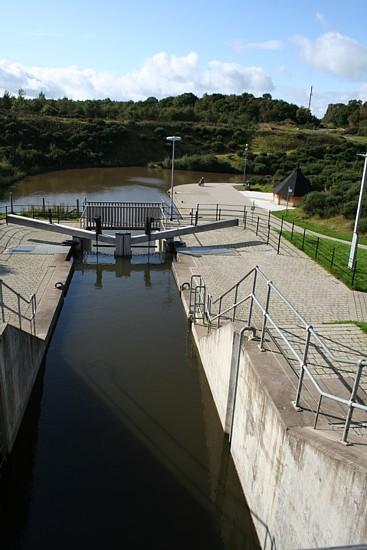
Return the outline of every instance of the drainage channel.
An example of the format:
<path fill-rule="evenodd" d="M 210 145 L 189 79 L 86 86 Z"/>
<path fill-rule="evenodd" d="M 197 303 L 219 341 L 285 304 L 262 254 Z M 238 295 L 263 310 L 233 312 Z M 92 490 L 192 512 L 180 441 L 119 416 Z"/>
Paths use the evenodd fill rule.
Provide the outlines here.
<path fill-rule="evenodd" d="M 241 489 L 202 369 L 194 353 L 178 293 L 170 269 L 170 262 L 156 254 L 117 260 L 108 254 L 90 254 L 76 264 L 74 275 L 50 346 L 12 455 L 5 469 L 0 488 L 0 537 L 5 549 L 125 549 L 146 548 L 169 549 L 250 549 L 259 547 L 249 511 Z"/>

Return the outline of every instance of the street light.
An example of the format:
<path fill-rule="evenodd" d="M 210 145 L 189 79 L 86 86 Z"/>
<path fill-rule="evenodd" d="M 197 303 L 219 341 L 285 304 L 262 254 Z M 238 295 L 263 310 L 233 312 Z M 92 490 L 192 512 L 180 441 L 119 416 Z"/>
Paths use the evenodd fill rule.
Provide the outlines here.
<path fill-rule="evenodd" d="M 349 259 L 348 264 L 348 268 L 353 270 L 355 266 L 357 252 L 358 242 L 358 226 L 361 209 L 362 204 L 362 200 L 365 182 L 366 177 L 367 165 L 367 153 L 363 154 L 357 155 L 365 158 L 364 167 L 362 177 L 359 197 L 356 215 L 352 241 Z"/>
<path fill-rule="evenodd" d="M 245 146 L 244 155 L 244 186 L 246 186 L 246 173 L 247 159 L 248 149 L 248 145 L 246 142 Z"/>
<path fill-rule="evenodd" d="M 286 210 L 287 212 L 288 208 L 289 194 L 290 194 L 294 191 L 293 190 L 292 188 L 288 186 L 287 193 L 286 206 Z"/>
<path fill-rule="evenodd" d="M 170 207 L 170 219 L 172 222 L 173 216 L 173 193 L 174 173 L 174 166 L 175 146 L 175 142 L 180 140 L 183 139 L 179 136 L 170 136 L 166 138 L 167 141 L 171 141 L 172 143 L 172 157 L 171 178 L 171 185 L 170 196 L 171 200 Z"/>

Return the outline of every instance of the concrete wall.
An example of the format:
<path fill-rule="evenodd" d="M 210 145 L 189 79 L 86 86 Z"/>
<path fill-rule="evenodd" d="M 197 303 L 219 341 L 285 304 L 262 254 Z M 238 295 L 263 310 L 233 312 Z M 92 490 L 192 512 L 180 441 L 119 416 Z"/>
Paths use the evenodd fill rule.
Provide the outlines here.
<path fill-rule="evenodd" d="M 30 334 L 8 324 L 5 327 L 0 337 L 0 368 L 1 390 L 2 432 L 6 450 L 10 451 L 13 446 L 15 439 L 37 375 L 39 366 L 42 360 L 45 345 L 44 341 L 37 338 Z"/>
<path fill-rule="evenodd" d="M 0 338 L 0 436 L 1 454 L 6 456 L 12 449 L 22 420 L 28 404 L 34 384 L 60 310 L 62 306 L 64 295 L 64 290 L 55 287 L 55 283 L 61 282 L 66 290 L 72 275 L 72 263 L 66 262 L 66 254 L 58 254 L 54 256 L 55 268 L 53 274 L 37 308 L 36 319 L 36 335 L 31 335 L 29 326 L 25 326 L 23 330 L 10 324 L 4 325 Z"/>
<path fill-rule="evenodd" d="M 354 454 L 353 448 L 346 448 L 337 441 L 328 439 L 322 433 L 302 424 L 303 414 L 297 413 L 291 405 L 289 396 L 293 394 L 286 378 L 274 376 L 274 363 L 270 354 L 261 353 L 253 340 L 242 346 L 231 451 L 239 477 L 251 511 L 256 530 L 263 548 L 314 548 L 364 543 L 367 539 L 367 465 Z M 228 430 L 228 412 L 232 400 L 231 389 L 233 383 L 234 357 L 237 353 L 232 325 L 228 324 L 208 334 L 201 326 L 193 325 L 193 334 L 207 378 L 223 427 Z"/>

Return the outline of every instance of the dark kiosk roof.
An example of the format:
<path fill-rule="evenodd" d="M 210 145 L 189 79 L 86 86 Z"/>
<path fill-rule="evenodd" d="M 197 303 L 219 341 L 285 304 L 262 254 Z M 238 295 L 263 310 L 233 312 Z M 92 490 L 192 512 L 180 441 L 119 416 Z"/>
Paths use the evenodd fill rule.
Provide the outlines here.
<path fill-rule="evenodd" d="M 299 196 L 297 197 L 303 196 L 313 190 L 310 182 L 303 174 L 300 168 L 296 167 L 292 172 L 286 179 L 274 186 L 273 193 L 279 195 L 286 198 L 286 197 Z M 288 188 L 292 188 L 292 192 L 288 192 Z"/>

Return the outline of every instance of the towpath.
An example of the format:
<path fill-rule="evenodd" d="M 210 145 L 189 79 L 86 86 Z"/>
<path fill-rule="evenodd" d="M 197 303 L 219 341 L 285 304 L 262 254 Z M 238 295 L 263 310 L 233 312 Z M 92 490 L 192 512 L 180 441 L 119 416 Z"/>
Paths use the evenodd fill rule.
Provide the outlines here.
<path fill-rule="evenodd" d="M 69 247 L 61 245 L 63 241 L 69 237 L 29 228 L 12 225 L 7 225 L 3 219 L 0 224 L 0 279 L 27 300 L 34 294 L 38 305 L 41 301 L 44 293 L 57 269 L 64 263 Z M 18 303 L 16 295 L 3 286 L 3 298 L 6 306 L 18 312 Z M 18 326 L 18 316 L 11 313 L 8 308 L 4 308 L 5 322 L 11 322 Z M 30 316 L 31 308 L 21 301 L 20 307 L 23 315 Z"/>
<path fill-rule="evenodd" d="M 178 260 L 188 265 L 191 274 L 200 274 L 203 278 L 209 293 L 215 298 L 227 290 L 257 264 L 297 310 L 316 331 L 323 341 L 336 356 L 355 360 L 356 364 L 360 358 L 367 356 L 367 335 L 356 326 L 342 321 L 367 321 L 367 294 L 349 289 L 289 242 L 283 243 L 279 254 L 274 246 L 267 245 L 265 241 L 251 230 L 241 226 L 185 237 L 186 248 L 181 249 Z M 175 189 L 175 203 L 181 209 L 196 208 L 197 204 L 249 205 L 249 201 L 230 184 L 208 184 L 203 187 L 192 185 L 181 186 Z M 345 398 L 349 395 L 355 372 L 354 368 L 332 366 L 325 361 L 317 345 L 313 345 L 311 351 L 311 368 L 324 390 Z M 297 350 L 302 355 L 305 334 L 294 315 L 281 300 L 272 300 L 272 315 Z M 266 344 L 275 353 L 281 351 L 291 371 L 297 372 L 298 366 L 275 332 L 271 341 Z M 367 372 L 363 372 L 359 396 L 362 402 L 367 402 Z M 367 436 L 367 415 L 364 420 L 355 425 L 354 433 L 358 436 Z M 251 289 L 245 285 L 242 289 L 243 296 L 247 295 Z M 342 425 L 336 422 L 332 429 L 341 429 Z M 229 298 L 224 306 L 232 305 Z M 263 296 L 265 301 L 266 286 L 264 285 Z M 310 409 L 315 406 L 309 402 Z"/>

